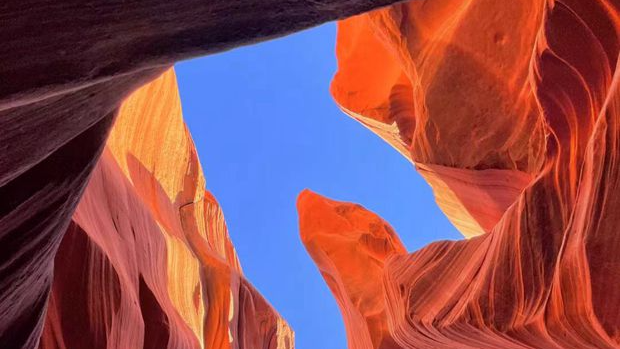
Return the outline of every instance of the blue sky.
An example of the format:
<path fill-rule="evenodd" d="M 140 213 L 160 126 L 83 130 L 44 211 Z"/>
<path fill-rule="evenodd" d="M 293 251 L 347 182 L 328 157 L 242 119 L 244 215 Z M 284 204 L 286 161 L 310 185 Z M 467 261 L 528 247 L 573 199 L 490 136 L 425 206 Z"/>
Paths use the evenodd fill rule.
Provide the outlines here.
<path fill-rule="evenodd" d="M 246 276 L 284 317 L 296 332 L 296 348 L 301 349 L 343 349 L 347 347 L 344 327 L 336 302 L 300 241 L 295 201 L 299 192 L 306 187 L 333 199 L 356 202 L 377 213 L 392 225 L 410 251 L 418 249 L 430 242 L 441 239 L 460 239 L 460 235 L 436 206 L 430 189 L 408 161 L 385 142 L 340 111 L 329 94 L 329 84 L 336 69 L 335 48 L 335 23 L 325 25 L 280 39 L 177 64 L 176 68 L 184 115 L 193 137 L 207 180 L 207 187 L 216 196 L 224 211 L 231 237 L 239 255 Z"/>

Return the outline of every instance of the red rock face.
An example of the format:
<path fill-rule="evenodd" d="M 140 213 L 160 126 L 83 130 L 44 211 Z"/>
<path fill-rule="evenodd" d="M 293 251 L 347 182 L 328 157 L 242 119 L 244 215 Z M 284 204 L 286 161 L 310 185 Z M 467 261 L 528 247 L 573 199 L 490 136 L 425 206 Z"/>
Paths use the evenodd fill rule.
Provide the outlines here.
<path fill-rule="evenodd" d="M 293 334 L 286 323 L 244 278 L 234 249 L 229 239 L 222 212 L 212 195 L 204 190 L 205 182 L 191 138 L 183 122 L 174 72 L 170 70 L 159 78 L 135 92 L 124 102 L 101 159 L 97 165 L 58 252 L 54 267 L 54 277 L 41 348 L 261 348 L 288 349 L 293 347 Z"/>
<path fill-rule="evenodd" d="M 298 206 L 302 240 L 308 251 L 317 264 L 330 289 L 334 294 L 345 319 L 348 343 L 351 348 L 396 348 L 389 333 L 385 303 L 380 300 L 384 297 L 382 279 L 386 261 L 392 256 L 406 253 L 406 250 L 391 227 L 377 216 L 373 215 L 358 205 L 329 200 L 307 190 L 301 193 L 298 199 Z"/>
<path fill-rule="evenodd" d="M 620 240 L 616 232 L 620 219 L 620 167 L 615 156 L 620 150 L 620 73 L 617 68 L 620 26 L 620 4 L 615 1 L 435 1 L 413 1 L 340 22 L 337 48 L 339 67 L 331 91 L 343 110 L 379 135 L 412 161 L 433 188 L 439 206 L 469 240 L 437 242 L 411 254 L 402 252 L 392 232 L 381 227 L 380 218 L 360 207 L 330 201 L 315 194 L 303 194 L 299 200 L 301 236 L 339 301 L 348 330 L 350 348 L 620 348 L 620 284 L 618 280 Z M 347 223 L 354 211 L 357 223 Z"/>
<path fill-rule="evenodd" d="M 344 314 L 350 348 L 620 348 L 620 241 L 615 229 L 620 223 L 619 142 L 620 101 L 618 59 L 620 24 L 620 5 L 616 0 L 420 1 L 397 5 L 340 22 L 338 37 L 339 68 L 331 92 L 344 111 L 378 134 L 414 163 L 433 188 L 439 206 L 469 240 L 437 242 L 409 254 L 389 225 L 360 206 L 336 202 L 306 191 L 298 198 L 302 239 L 332 289 Z M 0 348 L 291 348 L 293 332 L 243 276 L 216 200 L 206 191 L 197 156 L 182 120 L 172 71 L 120 103 L 134 91 L 164 73 L 174 61 L 269 38 L 395 2 L 390 0 L 294 1 L 144 1 L 98 0 L 90 1 L 8 0 L 2 4 L 0 89 Z"/>

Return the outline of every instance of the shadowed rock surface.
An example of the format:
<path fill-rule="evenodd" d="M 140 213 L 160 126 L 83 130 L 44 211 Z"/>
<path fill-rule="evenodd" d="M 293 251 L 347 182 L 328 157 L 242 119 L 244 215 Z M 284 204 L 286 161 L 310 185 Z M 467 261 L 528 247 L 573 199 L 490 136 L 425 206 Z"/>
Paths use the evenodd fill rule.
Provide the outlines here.
<path fill-rule="evenodd" d="M 620 72 L 617 68 L 620 26 L 620 3 L 616 1 L 559 0 L 555 1 L 465 1 L 435 0 L 401 4 L 339 22 L 338 47 L 339 68 L 332 85 L 332 94 L 342 109 L 395 147 L 412 162 L 433 188 L 439 206 L 468 240 L 435 242 L 413 253 L 402 252 L 393 233 L 362 222 L 381 222 L 380 218 L 358 206 L 335 202 L 306 191 L 298 200 L 301 236 L 340 304 L 349 335 L 349 348 L 476 348 L 620 348 L 620 235 L 616 234 L 620 221 L 620 166 L 616 157 L 620 150 Z M 356 237 L 373 236 L 353 243 Z"/>
<path fill-rule="evenodd" d="M 0 212 L 0 348 L 33 348 L 38 345 L 54 268 L 53 261 L 65 231 L 70 230 L 68 249 L 75 243 L 83 247 L 88 239 L 79 235 L 94 233 L 78 224 L 70 224 L 72 215 L 101 152 L 121 103 L 131 92 L 165 72 L 174 61 L 220 51 L 280 36 L 328 21 L 342 18 L 396 2 L 392 0 L 336 0 L 234 1 L 84 0 L 7 0 L 0 3 L 0 32 L 3 48 L 0 52 Z M 138 285 L 140 298 L 150 304 L 162 301 L 145 274 Z M 100 245 L 94 249 L 101 261 L 108 251 Z M 111 165 L 105 159 L 98 171 L 109 170 Z M 255 292 L 245 288 L 243 300 Z M 247 306 L 264 308 L 258 301 Z"/>

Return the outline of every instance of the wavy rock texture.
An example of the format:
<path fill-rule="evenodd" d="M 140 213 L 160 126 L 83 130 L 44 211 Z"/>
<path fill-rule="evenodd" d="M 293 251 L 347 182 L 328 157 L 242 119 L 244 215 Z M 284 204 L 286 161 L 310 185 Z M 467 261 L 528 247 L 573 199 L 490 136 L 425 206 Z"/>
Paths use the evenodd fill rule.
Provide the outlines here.
<path fill-rule="evenodd" d="M 0 348 L 36 348 L 38 344 L 52 280 L 54 258 L 67 229 L 77 235 L 80 228 L 90 235 L 94 231 L 70 224 L 72 215 L 101 152 L 121 102 L 133 91 L 163 73 L 174 61 L 221 51 L 283 35 L 328 21 L 342 18 L 392 3 L 396 0 L 215 0 L 211 1 L 193 0 L 179 2 L 163 0 L 126 1 L 122 0 L 5 0 L 0 5 L 0 34 L 3 48 L 0 52 L 0 211 Z M 144 279 L 158 303 L 161 295 Z M 131 168 L 137 166 L 133 160 L 118 159 Z M 183 214 L 193 214 L 185 211 L 199 209 L 189 204 Z M 114 165 L 100 165 L 99 173 Z M 252 291 L 242 296 L 249 301 Z M 109 251 L 98 245 L 101 253 Z M 253 306 L 262 307 L 258 301 Z"/>
<path fill-rule="evenodd" d="M 406 3 L 339 22 L 338 49 L 339 67 L 331 91 L 343 110 L 389 142 L 414 163 L 433 188 L 440 207 L 469 240 L 437 242 L 411 254 L 404 253 L 393 233 L 372 213 L 360 207 L 332 201 L 307 192 L 299 197 L 300 227 L 303 240 L 339 301 L 348 330 L 350 348 L 620 348 L 620 236 L 616 233 L 620 218 L 620 165 L 617 159 L 620 149 L 620 72 L 617 67 L 620 29 L 620 3 L 616 1 L 559 0 L 555 1 L 464 1 L 438 0 Z"/>
<path fill-rule="evenodd" d="M 530 65 L 543 23 L 545 1 L 514 1 L 507 4 L 493 1 L 439 1 L 416 1 L 340 22 L 337 49 L 339 68 L 332 85 L 333 96 L 345 111 L 378 134 L 422 168 L 421 172 L 436 189 L 443 188 L 449 190 L 436 190 L 438 203 L 455 225 L 468 237 L 489 232 L 520 192 L 541 169 L 545 155 L 545 127 L 531 82 Z M 481 204 L 487 206 L 484 212 L 474 212 Z M 467 203 L 473 197 L 483 198 L 478 202 Z"/>
<path fill-rule="evenodd" d="M 222 212 L 212 195 L 204 189 L 205 182 L 191 137 L 183 122 L 174 72 L 170 70 L 158 79 L 135 92 L 124 102 L 101 159 L 97 165 L 75 214 L 71 225 L 60 246 L 54 267 L 54 277 L 41 348 L 260 348 L 287 349 L 293 347 L 293 334 L 289 327 L 244 278 L 234 249 L 229 239 Z"/>

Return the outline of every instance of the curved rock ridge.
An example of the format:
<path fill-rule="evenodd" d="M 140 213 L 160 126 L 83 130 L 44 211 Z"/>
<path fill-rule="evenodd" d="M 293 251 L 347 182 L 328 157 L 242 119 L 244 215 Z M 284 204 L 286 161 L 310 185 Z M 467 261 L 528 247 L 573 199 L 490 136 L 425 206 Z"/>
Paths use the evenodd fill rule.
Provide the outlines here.
<path fill-rule="evenodd" d="M 405 248 L 391 227 L 378 216 L 371 214 L 359 205 L 326 199 L 306 189 L 299 196 L 297 201 L 301 238 L 309 253 L 316 262 L 329 287 L 334 294 L 345 319 L 347 337 L 350 348 L 396 348 L 388 329 L 385 304 L 381 300 L 384 296 L 382 281 L 384 266 L 389 257 L 398 254 L 406 254 Z"/>
<path fill-rule="evenodd" d="M 340 22 L 338 40 L 339 69 L 331 90 L 343 109 L 412 160 L 434 189 L 439 205 L 469 240 L 435 242 L 413 253 L 401 253 L 392 232 L 364 222 L 382 222 L 376 215 L 358 206 L 332 201 L 313 194 L 302 194 L 298 202 L 301 236 L 339 302 L 348 333 L 358 333 L 358 339 L 349 338 L 349 348 L 462 348 L 467 349 L 524 348 L 620 348 L 620 235 L 616 234 L 620 218 L 620 81 L 618 54 L 620 47 L 620 3 L 616 1 L 433 1 L 410 2 Z M 379 256 L 368 251 L 385 251 Z"/>
<path fill-rule="evenodd" d="M 288 349 L 294 346 L 294 336 L 286 323 L 244 278 L 235 251 L 229 238 L 222 212 L 213 196 L 205 190 L 205 182 L 192 140 L 182 118 L 180 101 L 173 69 L 133 93 L 123 104 L 105 148 L 73 217 L 73 221 L 60 246 L 54 266 L 54 279 L 40 348 L 261 348 Z"/>
<path fill-rule="evenodd" d="M 331 89 L 333 96 L 344 111 L 378 134 L 414 163 L 426 166 L 423 172 L 434 188 L 456 186 L 450 190 L 435 190 L 438 203 L 454 224 L 467 237 L 483 234 L 489 231 L 520 192 L 540 170 L 544 159 L 545 139 L 544 122 L 530 82 L 530 63 L 542 23 L 546 0 L 524 0 L 505 3 L 490 0 L 478 1 L 439 0 L 435 1 L 413 1 L 339 22 L 337 43 L 338 67 Z M 495 202 L 483 212 L 472 212 L 472 205 L 462 202 L 471 198 L 470 193 L 486 199 L 471 204 L 478 206 L 487 205 L 489 196 Z M 464 177 L 480 179 L 469 183 L 457 183 L 452 179 Z M 441 171 L 434 171 L 435 165 L 443 166 Z M 465 171 L 478 171 L 466 176 Z M 450 168 L 460 169 L 452 174 Z"/>

